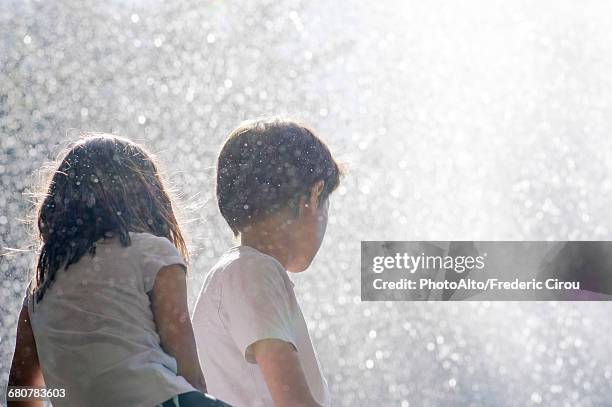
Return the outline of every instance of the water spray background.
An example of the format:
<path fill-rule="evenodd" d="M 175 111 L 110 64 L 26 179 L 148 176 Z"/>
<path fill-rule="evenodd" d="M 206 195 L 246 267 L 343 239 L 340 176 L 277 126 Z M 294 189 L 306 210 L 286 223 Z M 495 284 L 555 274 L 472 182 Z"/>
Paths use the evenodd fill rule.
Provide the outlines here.
<path fill-rule="evenodd" d="M 333 198 L 328 235 L 310 271 L 296 278 L 299 295 L 337 406 L 517 405 L 557 405 L 588 406 L 610 403 L 612 352 L 605 334 L 612 330 L 608 303 L 360 303 L 359 296 L 359 240 L 533 239 L 609 239 L 612 150 L 609 115 L 612 104 L 612 23 L 610 2 L 425 2 L 238 1 L 230 3 L 189 1 L 171 5 L 156 1 L 92 1 L 22 2 L 8 0 L 0 4 L 0 247 L 24 248 L 31 243 L 28 228 L 20 222 L 29 207 L 26 196 L 36 180 L 32 175 L 82 129 L 113 132 L 141 141 L 160 156 L 172 184 L 183 194 L 189 218 L 200 218 L 187 227 L 198 254 L 193 262 L 191 284 L 192 302 L 208 268 L 233 239 L 214 206 L 212 177 L 215 154 L 227 132 L 241 120 L 266 113 L 293 114 L 312 123 L 349 167 L 349 175 Z M 6 384 L 21 296 L 34 258 L 31 253 L 0 259 L 0 388 Z"/>

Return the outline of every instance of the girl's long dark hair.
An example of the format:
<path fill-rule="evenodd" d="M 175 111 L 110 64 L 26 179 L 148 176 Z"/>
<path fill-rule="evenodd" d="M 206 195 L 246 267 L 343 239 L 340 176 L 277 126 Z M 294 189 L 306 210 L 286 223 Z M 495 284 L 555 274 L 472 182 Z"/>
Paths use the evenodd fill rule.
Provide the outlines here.
<path fill-rule="evenodd" d="M 112 236 L 117 237 L 123 246 L 131 245 L 129 232 L 147 232 L 170 240 L 186 260 L 188 256 L 186 245 L 174 212 L 172 202 L 164 187 L 153 158 L 141 147 L 133 142 L 113 135 L 89 134 L 68 149 L 50 180 L 37 212 L 37 227 L 41 244 L 37 262 L 33 290 L 36 301 L 40 301 L 53 281 L 58 270 L 65 269 L 77 262 L 87 253 L 95 256 L 96 242 L 100 239 Z"/>

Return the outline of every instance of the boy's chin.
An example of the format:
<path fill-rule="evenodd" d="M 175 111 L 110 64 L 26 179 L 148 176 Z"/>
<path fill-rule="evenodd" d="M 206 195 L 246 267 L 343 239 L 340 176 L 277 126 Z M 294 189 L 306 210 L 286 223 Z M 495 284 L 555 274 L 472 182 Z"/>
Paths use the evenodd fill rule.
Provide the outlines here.
<path fill-rule="evenodd" d="M 304 272 L 308 267 L 308 265 L 306 266 L 295 266 L 293 265 L 287 268 L 287 270 L 288 272 L 297 274 L 298 273 Z"/>
<path fill-rule="evenodd" d="M 293 273 L 300 273 L 306 271 L 309 267 L 312 261 L 312 260 L 308 261 L 307 262 L 305 258 L 304 261 L 298 262 L 287 267 L 287 271 Z"/>

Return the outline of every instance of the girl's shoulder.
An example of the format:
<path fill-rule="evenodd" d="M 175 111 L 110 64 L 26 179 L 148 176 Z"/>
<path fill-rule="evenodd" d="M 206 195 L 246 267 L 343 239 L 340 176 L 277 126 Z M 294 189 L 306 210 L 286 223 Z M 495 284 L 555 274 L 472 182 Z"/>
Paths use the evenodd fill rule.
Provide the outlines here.
<path fill-rule="evenodd" d="M 167 238 L 162 236 L 157 236 L 150 233 L 144 232 L 129 232 L 131 243 L 135 250 L 146 250 L 165 249 L 174 248 L 174 250 L 177 250 L 173 243 Z"/>
<path fill-rule="evenodd" d="M 158 271 L 164 267 L 172 265 L 180 265 L 186 270 L 188 266 L 178 250 L 170 240 L 166 238 L 147 233 L 129 233 L 132 241 L 131 248 L 134 257 L 139 259 L 139 263 L 141 268 L 144 281 L 145 292 L 152 290 Z"/>
<path fill-rule="evenodd" d="M 166 237 L 158 236 L 148 233 L 130 232 L 130 237 L 131 243 L 128 250 L 132 255 L 145 260 L 152 259 L 166 259 L 170 258 L 175 259 L 183 259 L 179 251 L 175 245 Z"/>

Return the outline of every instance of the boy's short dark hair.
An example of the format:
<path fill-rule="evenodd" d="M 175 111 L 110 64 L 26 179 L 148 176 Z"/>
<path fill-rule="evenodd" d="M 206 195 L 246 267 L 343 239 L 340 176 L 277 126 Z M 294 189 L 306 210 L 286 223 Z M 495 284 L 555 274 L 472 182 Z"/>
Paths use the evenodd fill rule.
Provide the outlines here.
<path fill-rule="evenodd" d="M 244 123 L 232 131 L 222 148 L 218 158 L 216 193 L 220 212 L 236 236 L 245 227 L 285 208 L 296 208 L 301 196 L 309 196 L 311 187 L 318 181 L 324 181 L 324 188 L 320 196 L 320 203 L 324 201 L 338 185 L 342 171 L 324 142 L 315 135 L 313 131 L 304 125 L 290 120 L 274 119 L 261 119 Z"/>

